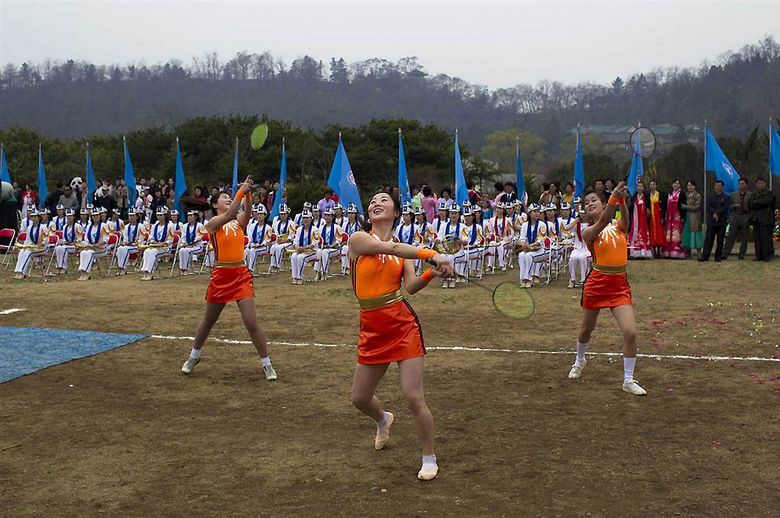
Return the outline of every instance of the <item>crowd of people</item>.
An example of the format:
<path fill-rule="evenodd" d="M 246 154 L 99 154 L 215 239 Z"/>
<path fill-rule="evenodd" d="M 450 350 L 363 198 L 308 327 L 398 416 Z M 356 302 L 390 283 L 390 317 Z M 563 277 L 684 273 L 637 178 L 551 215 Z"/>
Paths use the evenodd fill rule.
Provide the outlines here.
<path fill-rule="evenodd" d="M 41 205 L 30 185 L 15 189 L 21 218 L 18 234 L 16 277 L 28 277 L 34 265 L 48 259 L 47 275 L 61 275 L 69 272 L 68 258 L 78 256 L 79 280 L 88 280 L 95 265 L 105 257 L 117 276 L 136 268 L 144 281 L 153 279 L 162 260 L 175 261 L 181 274 L 193 274 L 196 261 L 210 267 L 213 254 L 205 224 L 215 213 L 212 204 L 222 193 L 231 194 L 231 185 L 222 182 L 208 191 L 200 186 L 180 199 L 183 215 L 176 210 L 173 180 L 140 179 L 136 199 L 131 205 L 127 187 L 122 180 L 102 182 L 89 200 L 82 181 L 58 186 Z M 457 278 L 442 280 L 442 288 L 452 288 L 484 273 L 517 268 L 521 286 L 530 287 L 541 282 L 542 269 L 555 260 L 558 268 L 569 269 L 569 287 L 580 286 L 589 270 L 590 252 L 581 239 L 587 224 L 581 217 L 581 200 L 574 195 L 574 184 L 542 183 L 539 199 L 530 202 L 511 182 L 495 184 L 495 195 L 485 196 L 468 183 L 468 199 L 460 206 L 446 187 L 437 196 L 429 185 L 411 186 L 411 200 L 404 204 L 394 230 L 397 241 L 434 249 L 445 254 L 455 266 Z M 705 203 L 695 181 L 689 179 L 684 190 L 680 181 L 674 179 L 669 193 L 660 193 L 656 181 L 639 182 L 628 202 L 629 256 L 634 259 L 691 258 L 706 261 L 714 254 L 714 261 L 726 261 L 739 238 L 738 259 L 745 259 L 751 225 L 756 261 L 769 261 L 774 252 L 773 235 L 776 230 L 775 199 L 762 178 L 755 181 L 755 192 L 743 177 L 736 192 L 726 196 L 721 182 L 716 182 Z M 292 284 L 303 284 L 307 265 L 313 266 L 310 280 L 320 281 L 330 277 L 333 263 L 339 266 L 334 274 L 345 275 L 351 271 L 346 246 L 350 235 L 368 225 L 356 206 L 344 207 L 329 188 L 317 202 L 306 202 L 294 216 L 283 192 L 277 215 L 270 219 L 278 186 L 266 181 L 253 187 L 252 212 L 246 234 L 245 261 L 253 275 L 279 273 L 289 263 Z M 591 190 L 608 197 L 615 185 L 611 179 L 597 180 Z M 385 185 L 381 190 L 399 200 L 399 188 Z"/>

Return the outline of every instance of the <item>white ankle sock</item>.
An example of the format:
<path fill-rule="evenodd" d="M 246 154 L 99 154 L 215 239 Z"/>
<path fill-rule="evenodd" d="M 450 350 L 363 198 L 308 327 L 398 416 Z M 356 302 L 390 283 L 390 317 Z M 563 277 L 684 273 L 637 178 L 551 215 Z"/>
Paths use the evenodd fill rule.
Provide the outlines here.
<path fill-rule="evenodd" d="M 191 350 L 190 357 L 198 359 L 200 358 L 201 350 L 199 349 L 192 348 Z"/>
<path fill-rule="evenodd" d="M 437 455 L 434 454 L 430 455 L 423 455 L 422 458 L 422 463 L 423 465 L 427 464 L 431 464 L 436 465 L 437 463 L 436 456 Z"/>
<path fill-rule="evenodd" d="M 576 348 L 576 359 L 575 363 L 579 366 L 583 366 L 586 362 L 585 355 L 587 350 L 589 346 L 589 342 L 585 343 L 580 343 L 582 342 L 577 341 Z"/>
<path fill-rule="evenodd" d="M 270 366 L 271 364 L 271 362 L 270 357 L 261 357 L 261 365 L 265 367 L 266 366 Z"/>
<path fill-rule="evenodd" d="M 632 380 L 636 362 L 636 358 L 631 358 L 623 357 L 624 371 L 624 380 Z"/>
<path fill-rule="evenodd" d="M 384 412 L 383 414 L 383 418 L 378 422 L 377 421 L 377 426 L 378 428 L 382 428 L 387 424 L 388 416 L 388 412 Z"/>

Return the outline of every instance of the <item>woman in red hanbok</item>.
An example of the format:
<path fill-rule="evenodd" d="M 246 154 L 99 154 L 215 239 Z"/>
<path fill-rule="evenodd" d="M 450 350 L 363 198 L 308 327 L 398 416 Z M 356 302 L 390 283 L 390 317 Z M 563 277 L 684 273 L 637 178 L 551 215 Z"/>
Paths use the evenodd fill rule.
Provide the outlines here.
<path fill-rule="evenodd" d="M 675 179 L 672 185 L 673 192 L 668 195 L 666 207 L 666 220 L 664 232 L 665 243 L 663 249 L 663 256 L 669 258 L 676 258 L 683 259 L 687 257 L 687 253 L 682 247 L 681 242 L 684 224 L 684 218 L 679 205 L 684 201 L 685 197 L 682 193 L 680 179 Z"/>
<path fill-rule="evenodd" d="M 645 192 L 645 188 L 644 183 L 640 181 L 637 185 L 636 193 L 631 203 L 630 218 L 630 226 L 629 249 L 631 258 L 640 259 L 649 259 L 653 257 L 650 245 L 650 238 L 648 226 L 648 219 L 649 207 L 648 198 Z"/>
<path fill-rule="evenodd" d="M 665 208 L 663 202 L 666 197 L 657 190 L 657 185 L 655 181 L 650 181 L 649 186 L 648 200 L 649 208 L 649 228 L 650 244 L 654 257 L 661 257 L 662 253 L 662 249 L 665 243 L 664 234 L 663 219 Z"/>

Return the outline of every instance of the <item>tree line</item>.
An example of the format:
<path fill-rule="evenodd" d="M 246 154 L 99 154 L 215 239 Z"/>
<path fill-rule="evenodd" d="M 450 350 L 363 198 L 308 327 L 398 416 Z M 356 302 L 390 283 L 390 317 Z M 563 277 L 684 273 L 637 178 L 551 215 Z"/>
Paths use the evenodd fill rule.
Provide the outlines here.
<path fill-rule="evenodd" d="M 278 181 L 283 143 L 286 152 L 291 201 L 318 196 L 326 184 L 340 134 L 362 194 L 367 195 L 397 183 L 398 129 L 402 129 L 410 183 L 431 185 L 436 191 L 454 187 L 454 134 L 445 128 L 413 119 L 376 119 L 358 126 L 330 125 L 320 131 L 297 126 L 288 121 L 268 119 L 269 136 L 262 150 L 251 150 L 249 139 L 252 130 L 261 120 L 258 116 L 196 117 L 172 128 L 155 127 L 127 133 L 126 139 L 137 178 L 174 178 L 177 136 L 180 143 L 185 174 L 190 191 L 197 185 L 208 187 L 231 182 L 235 144 L 238 137 L 239 176 L 251 174 L 258 180 Z M 28 183 L 35 186 L 37 179 L 38 143 L 42 145 L 48 187 L 69 182 L 75 176 L 85 177 L 85 155 L 88 142 L 97 181 L 123 179 L 124 163 L 123 140 L 121 135 L 105 135 L 84 139 L 65 139 L 47 137 L 27 129 L 0 130 L 12 179 L 22 185 Z M 460 143 L 467 180 L 475 182 L 484 192 L 492 193 L 492 182 L 515 179 L 516 145 L 520 146 L 527 189 L 532 197 L 538 195 L 541 181 L 556 181 L 562 184 L 572 180 L 575 139 L 570 136 L 561 146 L 569 159 L 550 162 L 544 138 L 525 129 L 513 128 L 489 133 L 480 149 Z M 656 155 L 645 163 L 646 177 L 655 179 L 662 188 L 669 186 L 674 178 L 703 182 L 703 149 L 690 143 L 674 145 L 667 153 Z M 745 138 L 729 137 L 719 139 L 719 143 L 738 171 L 752 181 L 767 174 L 768 138 L 765 132 L 754 129 Z M 609 178 L 618 181 L 626 176 L 630 163 L 630 152 L 617 153 L 594 136 L 583 136 L 583 155 L 586 183 L 593 184 L 597 178 Z"/>

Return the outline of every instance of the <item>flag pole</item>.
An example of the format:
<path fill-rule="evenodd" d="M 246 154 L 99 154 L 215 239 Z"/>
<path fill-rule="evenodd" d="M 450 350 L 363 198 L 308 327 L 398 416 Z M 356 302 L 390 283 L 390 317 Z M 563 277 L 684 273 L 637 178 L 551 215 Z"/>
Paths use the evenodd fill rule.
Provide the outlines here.
<path fill-rule="evenodd" d="M 769 191 L 772 192 L 772 186 L 773 178 L 772 180 L 773 175 L 771 158 L 772 156 L 772 131 L 773 127 L 772 122 L 772 118 L 770 115 L 769 120 L 769 158 L 770 156 L 769 165 Z"/>
<path fill-rule="evenodd" d="M 705 119 L 704 130 L 705 130 L 704 141 L 704 170 L 703 203 L 703 223 L 702 228 L 708 227 L 707 216 L 707 162 L 707 119 Z"/>

